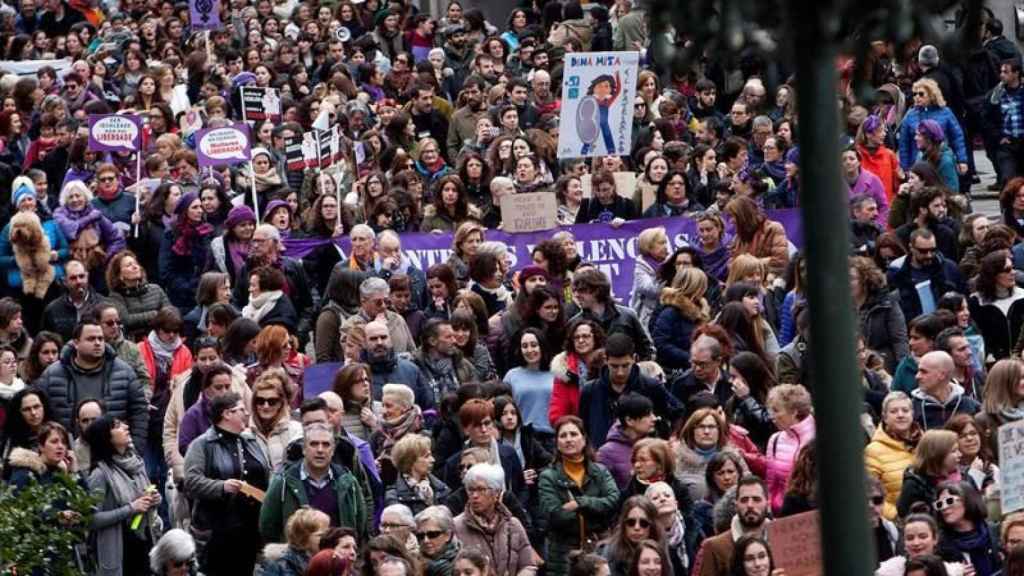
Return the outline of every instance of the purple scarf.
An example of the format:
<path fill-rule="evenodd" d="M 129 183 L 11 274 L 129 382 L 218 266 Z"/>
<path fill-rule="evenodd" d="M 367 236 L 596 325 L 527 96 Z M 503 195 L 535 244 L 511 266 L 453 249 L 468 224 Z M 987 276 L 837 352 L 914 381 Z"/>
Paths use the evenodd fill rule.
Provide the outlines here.
<path fill-rule="evenodd" d="M 244 265 L 248 256 L 249 247 L 245 244 L 228 240 L 226 242 L 228 255 L 231 260 L 233 268 L 236 271 L 240 270 Z"/>

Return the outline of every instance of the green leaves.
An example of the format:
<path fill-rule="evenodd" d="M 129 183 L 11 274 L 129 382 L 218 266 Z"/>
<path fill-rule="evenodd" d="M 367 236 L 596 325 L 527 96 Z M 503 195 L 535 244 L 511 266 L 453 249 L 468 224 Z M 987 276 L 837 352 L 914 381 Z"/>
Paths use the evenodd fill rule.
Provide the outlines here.
<path fill-rule="evenodd" d="M 88 522 L 96 502 L 85 489 L 65 473 L 58 473 L 49 478 L 47 484 L 34 481 L 21 490 L 9 485 L 0 485 L 0 576 L 27 575 L 39 570 L 57 576 L 79 576 L 83 574 L 75 559 L 75 546 L 85 542 L 88 531 Z"/>

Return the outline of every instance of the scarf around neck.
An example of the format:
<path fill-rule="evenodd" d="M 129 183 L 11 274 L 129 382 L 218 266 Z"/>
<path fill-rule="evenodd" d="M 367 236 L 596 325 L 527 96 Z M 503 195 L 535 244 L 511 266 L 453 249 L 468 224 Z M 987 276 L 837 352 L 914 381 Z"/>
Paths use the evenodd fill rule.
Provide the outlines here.
<path fill-rule="evenodd" d="M 97 462 L 96 466 L 102 470 L 110 482 L 110 488 L 115 500 L 116 506 L 122 506 L 130 503 L 144 494 L 149 484 L 145 471 L 145 465 L 141 457 L 136 454 L 132 448 L 121 455 L 114 455 L 109 462 L 105 461 Z M 148 523 L 153 521 L 153 513 L 157 508 L 151 508 L 146 514 L 147 523 L 139 526 L 136 532 L 142 535 L 148 527 Z M 135 514 L 131 514 L 124 522 L 129 528 Z"/>
<path fill-rule="evenodd" d="M 251 299 L 249 303 L 244 308 L 242 313 L 243 317 L 247 318 L 257 323 L 270 312 L 284 294 L 281 290 L 266 291 Z"/>
<path fill-rule="evenodd" d="M 196 223 L 192 221 L 186 216 L 177 219 L 175 226 L 177 237 L 172 247 L 172 251 L 179 256 L 183 256 L 189 254 L 194 241 L 210 236 L 214 230 L 213 226 L 205 222 Z"/>
<path fill-rule="evenodd" d="M 382 419 L 382 426 L 381 431 L 385 438 L 383 447 L 385 451 L 389 450 L 396 442 L 410 432 L 416 432 L 422 428 L 422 418 L 420 406 L 414 405 L 407 411 L 398 418 L 394 420 Z"/>
<path fill-rule="evenodd" d="M 163 342 L 157 335 L 155 329 L 149 332 L 147 339 L 153 351 L 155 357 L 160 364 L 165 368 L 171 364 L 174 355 L 177 349 L 181 347 L 182 343 L 180 336 L 176 336 L 174 341 L 168 344 Z"/>

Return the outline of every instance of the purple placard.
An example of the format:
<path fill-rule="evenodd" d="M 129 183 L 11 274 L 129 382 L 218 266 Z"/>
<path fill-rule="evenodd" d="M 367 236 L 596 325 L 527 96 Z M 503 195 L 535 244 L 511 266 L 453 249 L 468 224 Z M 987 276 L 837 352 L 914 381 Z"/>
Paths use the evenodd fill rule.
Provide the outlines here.
<path fill-rule="evenodd" d="M 219 14 L 220 10 L 220 5 L 219 0 L 189 0 L 190 14 L 190 23 L 191 29 L 195 31 L 202 30 L 217 30 L 222 27 Z"/>
<path fill-rule="evenodd" d="M 249 127 L 244 123 L 236 123 L 229 126 L 201 130 L 196 133 L 196 152 L 199 167 L 233 165 L 248 162 L 250 158 L 250 136 Z"/>
<path fill-rule="evenodd" d="M 664 226 L 669 237 L 672 250 L 686 244 L 698 244 L 696 220 L 684 217 L 632 220 L 617 229 L 607 224 L 588 224 L 569 226 L 547 231 L 511 234 L 492 229 L 486 232 L 486 239 L 502 242 L 509 247 L 513 269 L 523 268 L 531 262 L 531 249 L 541 241 L 549 238 L 560 229 L 571 231 L 576 239 L 577 251 L 584 260 L 592 262 L 608 275 L 612 283 L 613 295 L 621 301 L 627 300 L 632 287 L 634 266 L 637 253 L 636 242 L 640 232 L 650 227 Z M 401 237 L 403 252 L 417 266 L 423 271 L 435 264 L 446 262 L 451 252 L 453 234 L 403 233 Z M 802 227 L 799 208 L 768 211 L 768 217 L 782 224 L 790 241 L 797 247 L 803 246 Z M 328 240 L 285 239 L 285 255 L 300 258 Z M 342 260 L 347 259 L 350 246 L 349 238 L 336 238 L 335 242 L 343 254 Z M 726 243 L 731 237 L 731 233 L 727 232 Z"/>
<path fill-rule="evenodd" d="M 107 114 L 109 115 L 89 115 L 89 126 L 88 147 L 90 151 L 132 152 L 140 150 L 142 146 L 142 120 L 140 116 L 134 115 L 129 115 Z"/>

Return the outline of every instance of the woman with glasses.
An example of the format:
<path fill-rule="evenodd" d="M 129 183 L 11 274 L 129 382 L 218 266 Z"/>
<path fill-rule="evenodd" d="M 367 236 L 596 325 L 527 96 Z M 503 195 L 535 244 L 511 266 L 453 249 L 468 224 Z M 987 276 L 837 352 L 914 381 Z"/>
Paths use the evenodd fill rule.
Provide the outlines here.
<path fill-rule="evenodd" d="M 426 480 L 417 475 L 401 469 L 392 451 L 407 435 L 417 436 L 423 427 L 423 417 L 420 407 L 416 405 L 414 392 L 407 386 L 400 384 L 384 384 L 381 394 L 380 411 L 379 416 L 373 411 L 365 416 L 374 430 L 369 439 L 373 452 L 378 458 L 381 478 L 386 485 L 391 485 L 403 475 L 414 475 L 418 483 Z M 362 423 L 363 403 L 356 403 Z M 432 457 L 428 471 L 434 467 Z M 410 467 L 414 464 L 406 462 Z M 433 504 L 432 499 L 427 505 Z M 356 387 L 362 386 L 357 383 Z"/>
<path fill-rule="evenodd" d="M 458 423 L 461 427 L 464 441 L 460 450 L 445 461 L 443 479 L 447 485 L 453 489 L 463 486 L 459 471 L 461 460 L 461 452 L 470 448 L 477 448 L 485 450 L 487 455 L 486 462 L 497 465 L 503 469 L 507 489 L 524 507 L 529 500 L 529 492 L 520 460 L 514 448 L 497 440 L 493 402 L 480 398 L 470 398 L 458 410 Z"/>
<path fill-rule="evenodd" d="M 241 490 L 245 487 L 253 487 L 266 491 L 272 468 L 263 444 L 248 430 L 249 420 L 246 406 L 238 394 L 230 392 L 213 399 L 210 404 L 210 420 L 214 425 L 190 445 L 185 458 L 185 488 L 193 503 L 192 516 L 192 532 L 201 535 L 199 557 L 202 571 L 209 576 L 244 574 L 251 573 L 261 544 L 258 524 L 261 504 Z"/>
<path fill-rule="evenodd" d="M 425 565 L 424 570 L 425 576 L 453 576 L 455 569 L 455 559 L 462 547 L 461 542 L 455 538 L 453 533 L 454 527 L 452 512 L 444 506 L 430 506 L 415 515 L 416 527 L 415 534 L 419 542 L 419 551 Z"/>
<path fill-rule="evenodd" d="M 292 419 L 286 391 L 290 385 L 290 380 L 287 374 L 280 368 L 265 370 L 256 380 L 252 386 L 250 431 L 265 444 L 272 469 L 276 469 L 284 462 L 286 449 L 289 443 L 303 436 L 301 423 Z"/>
<path fill-rule="evenodd" d="M 155 576 L 190 576 L 196 570 L 196 544 L 192 536 L 183 529 L 173 529 L 166 532 L 149 552 L 149 566 Z"/>
<path fill-rule="evenodd" d="M 989 350 L 999 359 L 1014 349 L 1019 335 L 1012 333 L 1010 323 L 1024 313 L 1023 304 L 1017 303 L 1024 299 L 1024 290 L 1016 285 L 1016 274 L 1011 253 L 1006 250 L 996 250 L 981 258 L 978 275 L 975 281 L 976 292 L 970 296 L 970 306 L 981 325 Z"/>
<path fill-rule="evenodd" d="M 431 473 L 434 463 L 430 438 L 417 433 L 409 433 L 401 437 L 389 450 L 389 458 L 398 472 L 392 487 L 387 490 L 384 497 L 384 505 L 403 504 L 416 514 L 445 502 L 450 492 L 449 488 L 439 479 Z"/>
<path fill-rule="evenodd" d="M 551 360 L 551 368 L 554 378 L 548 413 L 549 422 L 555 423 L 563 416 L 569 415 L 576 416 L 579 412 L 579 396 L 583 383 L 597 376 L 604 363 L 604 355 L 603 350 L 605 335 L 604 329 L 593 320 L 582 318 L 574 321 L 568 328 L 562 351 Z"/>
<path fill-rule="evenodd" d="M 885 486 L 880 480 L 869 474 L 865 479 L 866 489 L 868 496 L 868 514 L 875 546 L 876 557 L 875 565 L 885 561 L 894 556 L 900 548 L 900 531 L 896 524 L 884 516 L 883 511 L 887 496 Z"/>
<path fill-rule="evenodd" d="M 646 540 L 653 540 L 660 543 L 664 537 L 661 526 L 658 522 L 658 509 L 647 497 L 638 495 L 631 497 L 625 501 L 620 511 L 618 521 L 610 537 L 598 545 L 596 552 L 608 561 L 612 576 L 625 576 L 631 573 L 634 553 L 640 543 Z"/>
<path fill-rule="evenodd" d="M 545 570 L 550 576 L 563 576 L 569 573 L 568 552 L 592 544 L 596 538 L 610 526 L 609 518 L 619 502 L 619 493 L 613 477 L 605 467 L 595 462 L 582 422 L 577 416 L 563 416 L 554 423 L 557 452 L 554 463 L 542 472 L 538 481 L 540 497 L 536 521 L 538 531 L 548 533 L 548 552 Z"/>
<path fill-rule="evenodd" d="M 951 481 L 939 485 L 937 498 L 933 506 L 937 512 L 940 530 L 939 553 L 945 558 L 963 559 L 973 566 L 976 576 L 989 576 L 998 571 L 1002 564 L 996 535 L 992 533 L 987 521 L 987 514 L 983 496 L 967 481 Z"/>

